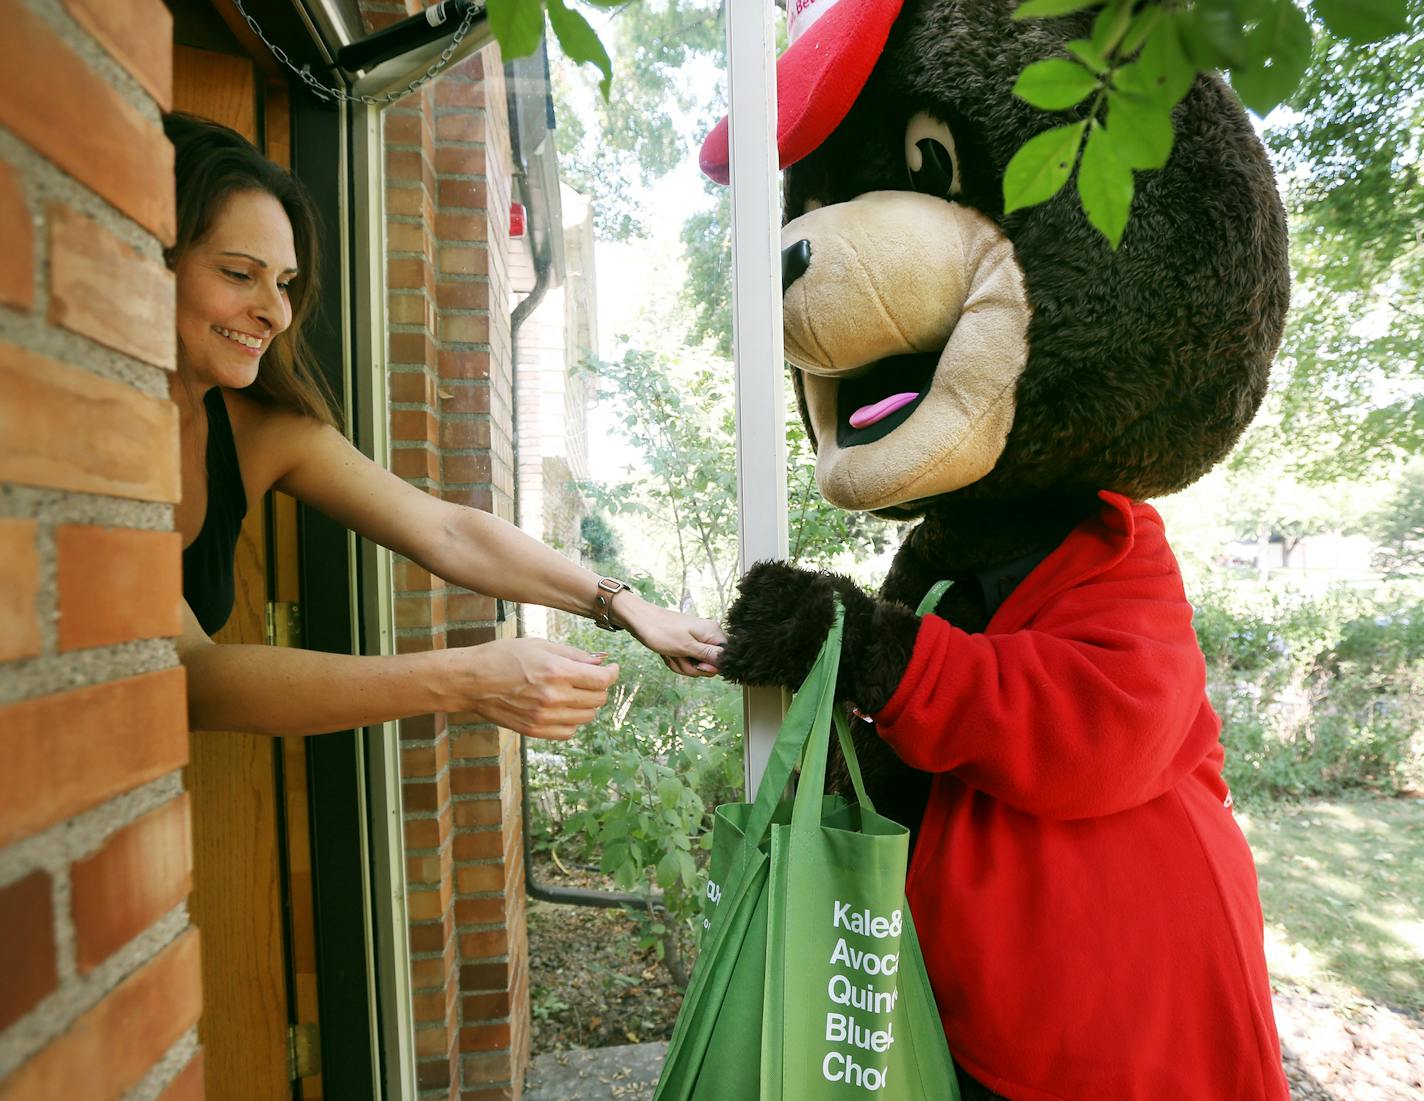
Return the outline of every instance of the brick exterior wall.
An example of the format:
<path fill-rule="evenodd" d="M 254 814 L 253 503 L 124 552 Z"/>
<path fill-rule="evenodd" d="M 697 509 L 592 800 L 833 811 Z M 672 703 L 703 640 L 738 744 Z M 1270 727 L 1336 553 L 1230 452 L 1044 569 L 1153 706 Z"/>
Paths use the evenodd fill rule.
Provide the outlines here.
<path fill-rule="evenodd" d="M 0 69 L 0 656 L 0 1100 L 199 1101 L 203 1084 L 196 1030 L 201 998 L 197 932 L 189 924 L 185 901 L 191 878 L 188 804 L 179 775 L 188 753 L 184 679 L 171 640 L 180 625 L 180 547 L 171 509 L 180 492 L 177 410 L 167 397 L 174 362 L 173 283 L 161 256 L 174 231 L 172 152 L 159 123 L 171 91 L 171 20 L 163 0 L 0 0 L 8 60 Z"/>
<path fill-rule="evenodd" d="M 396 473 L 431 493 L 514 520 L 514 461 L 508 222 L 512 171 L 503 70 L 497 47 L 491 46 L 439 78 L 432 87 L 389 108 L 384 116 L 389 389 L 392 466 Z M 466 713 L 423 717 L 401 723 L 409 914 L 420 1097 L 470 1101 L 519 1097 L 529 1048 L 528 962 L 525 930 L 518 739 Z M 411 562 L 399 561 L 395 570 L 396 646 L 402 652 L 471 645 L 515 635 L 514 618 L 499 622 L 495 600 L 449 586 Z M 363 4 L 373 28 L 405 15 L 405 3 Z"/>

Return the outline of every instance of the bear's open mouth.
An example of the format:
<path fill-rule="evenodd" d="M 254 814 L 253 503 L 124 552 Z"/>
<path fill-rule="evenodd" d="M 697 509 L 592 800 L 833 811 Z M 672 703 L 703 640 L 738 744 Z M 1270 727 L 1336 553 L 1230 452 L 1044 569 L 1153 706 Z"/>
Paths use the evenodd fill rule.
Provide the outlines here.
<path fill-rule="evenodd" d="M 837 393 L 837 446 L 844 448 L 873 442 L 884 437 L 909 418 L 927 393 L 940 358 L 940 353 L 922 353 L 887 358 L 874 363 L 863 374 L 839 381 Z"/>

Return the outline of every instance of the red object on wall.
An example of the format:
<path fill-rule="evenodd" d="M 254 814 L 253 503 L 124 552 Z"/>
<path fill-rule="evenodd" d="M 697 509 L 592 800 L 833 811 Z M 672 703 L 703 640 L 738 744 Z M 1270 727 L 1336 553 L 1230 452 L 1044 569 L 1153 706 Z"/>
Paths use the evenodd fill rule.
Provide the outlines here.
<path fill-rule="evenodd" d="M 525 235 L 526 222 L 525 207 L 518 203 L 511 203 L 510 212 L 509 234 L 512 239 L 520 239 Z"/>

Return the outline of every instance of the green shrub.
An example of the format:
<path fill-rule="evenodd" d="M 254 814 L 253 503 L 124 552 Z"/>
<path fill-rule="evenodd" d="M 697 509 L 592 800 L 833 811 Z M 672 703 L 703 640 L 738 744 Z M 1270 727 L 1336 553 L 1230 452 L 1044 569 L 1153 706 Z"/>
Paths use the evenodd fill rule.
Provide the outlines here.
<path fill-rule="evenodd" d="M 1369 608 L 1358 594 L 1339 591 L 1314 600 L 1295 595 L 1215 588 L 1196 602 L 1196 628 L 1207 661 L 1209 692 L 1223 723 L 1222 739 L 1226 749 L 1226 778 L 1238 803 L 1340 795 L 1353 791 L 1392 795 L 1420 781 L 1424 699 L 1424 606 L 1410 603 Z"/>
<path fill-rule="evenodd" d="M 633 912 L 640 928 L 640 947 L 652 947 L 678 983 L 685 985 L 688 961 L 681 958 L 682 930 L 692 930 L 701 913 L 700 875 L 711 840 L 711 814 L 718 804 L 742 797 L 741 691 L 721 680 L 677 678 L 657 658 L 627 636 L 588 631 L 569 638 L 568 643 L 593 651 L 602 645 L 620 665 L 620 679 L 601 714 L 568 742 L 530 755 L 531 840 L 561 858 L 593 865 L 620 890 L 643 896 L 646 905 Z"/>

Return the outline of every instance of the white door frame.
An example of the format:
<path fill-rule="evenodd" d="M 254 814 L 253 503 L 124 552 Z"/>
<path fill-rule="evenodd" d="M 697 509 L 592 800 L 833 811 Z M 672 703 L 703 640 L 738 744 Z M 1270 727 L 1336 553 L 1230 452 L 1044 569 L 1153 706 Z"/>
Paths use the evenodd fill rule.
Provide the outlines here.
<path fill-rule="evenodd" d="M 733 289 L 733 344 L 736 384 L 736 424 L 740 570 L 744 573 L 754 562 L 787 557 L 787 525 L 784 372 L 780 262 L 780 210 L 776 145 L 775 19 L 780 15 L 772 0 L 732 0 L 726 6 L 728 49 L 728 83 Z M 755 792 L 783 714 L 783 694 L 777 687 L 744 689 L 745 775 L 747 795 Z"/>

